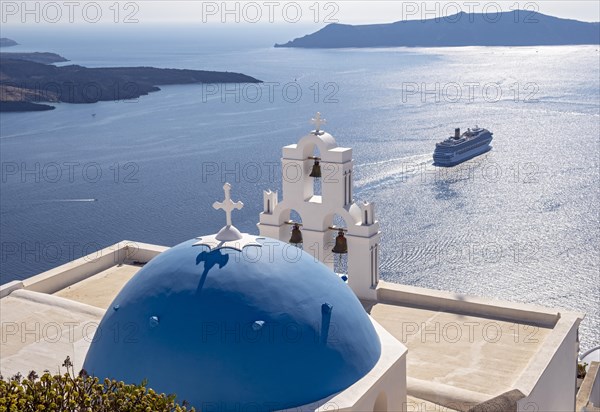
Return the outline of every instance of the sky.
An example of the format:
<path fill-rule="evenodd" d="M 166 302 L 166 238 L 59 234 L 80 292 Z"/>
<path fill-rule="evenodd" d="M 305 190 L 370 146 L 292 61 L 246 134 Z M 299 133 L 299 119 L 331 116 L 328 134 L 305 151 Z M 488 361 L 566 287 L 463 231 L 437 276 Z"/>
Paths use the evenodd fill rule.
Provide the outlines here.
<path fill-rule="evenodd" d="M 8 25 L 71 24 L 160 23 L 231 24 L 245 23 L 294 25 L 299 24 L 315 24 L 322 25 L 334 22 L 353 24 L 383 23 L 401 20 L 424 19 L 455 14 L 460 11 L 494 14 L 499 11 L 525 10 L 520 17 L 526 20 L 528 11 L 535 11 L 559 17 L 588 21 L 600 21 L 600 2 L 594 0 L 586 1 L 553 0 L 531 1 L 380 1 L 348 0 L 340 1 L 289 1 L 285 0 L 243 1 L 155 0 L 122 1 L 104 0 L 89 1 L 67 0 L 20 1 L 0 0 L 1 23 Z"/>
<path fill-rule="evenodd" d="M 496 10 L 509 11 L 516 9 L 537 11 L 547 14 L 586 21 L 600 21 L 600 1 L 561 1 L 545 0 L 536 2 L 524 1 L 403 1 L 391 0 L 387 1 L 349 0 L 345 1 L 273 1 L 273 6 L 269 7 L 269 1 L 228 2 L 224 8 L 221 2 L 178 1 L 167 3 L 163 1 L 157 1 L 143 6 L 148 14 L 148 18 L 159 19 L 204 19 L 209 22 L 224 19 L 232 23 L 237 15 L 241 18 L 251 20 L 261 12 L 260 22 L 268 22 L 271 15 L 274 22 L 291 23 L 296 17 L 296 10 L 301 11 L 302 22 L 328 22 L 324 20 L 337 20 L 342 23 L 357 24 L 382 23 L 408 19 L 431 18 L 435 16 L 452 15 L 459 11 L 487 12 L 493 14 Z M 235 3 L 239 3 L 237 12 Z M 233 11 L 229 15 L 226 11 Z"/>

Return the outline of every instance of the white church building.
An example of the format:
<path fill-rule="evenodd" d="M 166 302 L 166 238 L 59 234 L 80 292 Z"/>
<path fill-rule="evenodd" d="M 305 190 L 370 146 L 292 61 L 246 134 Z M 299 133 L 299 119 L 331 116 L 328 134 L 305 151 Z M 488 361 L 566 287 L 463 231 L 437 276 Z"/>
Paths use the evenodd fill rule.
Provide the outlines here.
<path fill-rule="evenodd" d="M 379 279 L 381 233 L 374 204 L 353 198 L 353 149 L 338 146 L 334 137 L 320 128 L 324 122 L 317 113 L 314 129 L 296 143 L 282 148 L 283 190 L 264 192 L 263 211 L 258 218 L 258 234 L 241 233 L 235 226 L 235 210 L 244 206 L 235 197 L 235 187 L 224 185 L 224 200 L 212 205 L 225 213 L 224 227 L 216 234 L 205 234 L 170 248 L 126 241 L 24 280 L 0 286 L 0 310 L 2 325 L 0 373 L 6 377 L 32 370 L 56 372 L 67 355 L 90 374 L 139 384 L 143 379 L 157 392 L 174 393 L 203 412 L 254 411 L 576 411 L 576 384 L 579 343 L 578 328 L 584 314 L 390 283 Z M 341 275 L 333 271 L 332 249 L 347 256 L 347 273 Z M 320 179 L 320 194 L 314 191 L 314 178 Z M 340 217 L 346 227 L 335 226 Z"/>

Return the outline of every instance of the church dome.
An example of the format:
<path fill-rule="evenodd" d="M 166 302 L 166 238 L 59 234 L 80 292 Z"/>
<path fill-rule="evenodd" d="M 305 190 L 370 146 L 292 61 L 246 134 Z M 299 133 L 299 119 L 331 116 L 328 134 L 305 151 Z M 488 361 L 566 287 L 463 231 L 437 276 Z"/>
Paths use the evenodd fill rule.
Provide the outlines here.
<path fill-rule="evenodd" d="M 288 244 L 271 238 L 260 238 L 240 250 L 229 248 L 211 248 L 193 239 L 165 251 L 146 264 L 125 286 L 112 303 L 101 322 L 88 352 L 84 366 L 87 372 L 101 378 L 106 377 L 137 384 L 145 379 L 155 391 L 177 394 L 178 401 L 186 400 L 198 409 L 241 410 L 277 410 L 309 404 L 344 390 L 364 376 L 378 361 L 381 351 L 379 338 L 366 312 L 350 288 L 331 270 L 308 254 Z"/>

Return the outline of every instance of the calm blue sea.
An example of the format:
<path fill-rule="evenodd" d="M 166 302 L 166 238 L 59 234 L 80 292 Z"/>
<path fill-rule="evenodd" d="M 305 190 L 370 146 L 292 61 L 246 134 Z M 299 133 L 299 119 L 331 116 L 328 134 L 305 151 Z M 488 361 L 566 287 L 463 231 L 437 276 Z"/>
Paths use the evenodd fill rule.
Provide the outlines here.
<path fill-rule="evenodd" d="M 87 105 L 58 104 L 52 112 L 0 114 L 1 205 L 1 283 L 25 278 L 124 239 L 172 246 L 197 235 L 216 232 L 223 224 L 223 217 L 210 206 L 221 197 L 224 180 L 233 183 L 233 197 L 246 203 L 243 210 L 234 214 L 235 225 L 254 234 L 262 202 L 262 190 L 279 188 L 281 147 L 295 142 L 312 128 L 308 119 L 321 110 L 338 144 L 354 148 L 356 179 L 355 199 L 375 201 L 382 232 L 382 278 L 391 281 L 587 312 L 581 331 L 583 349 L 599 344 L 599 199 L 600 73 L 599 52 L 596 46 L 496 48 L 333 50 L 274 49 L 270 46 L 305 32 L 249 29 L 233 32 L 220 29 L 157 26 L 150 29 L 88 30 L 67 29 L 3 30 L 3 34 L 22 43 L 10 51 L 53 51 L 85 66 L 146 66 L 238 71 L 269 82 L 259 87 L 171 86 L 132 102 L 105 102 Z M 451 170 L 431 167 L 433 145 L 457 128 L 477 125 L 494 131 L 493 151 Z"/>

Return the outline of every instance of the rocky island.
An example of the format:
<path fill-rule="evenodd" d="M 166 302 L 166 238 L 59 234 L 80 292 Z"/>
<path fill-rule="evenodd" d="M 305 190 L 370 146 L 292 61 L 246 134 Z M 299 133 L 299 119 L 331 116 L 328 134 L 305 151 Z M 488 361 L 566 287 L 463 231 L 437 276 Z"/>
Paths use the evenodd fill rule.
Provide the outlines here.
<path fill-rule="evenodd" d="M 179 69 L 164 69 L 148 67 L 89 68 L 77 65 L 56 66 L 46 63 L 50 60 L 59 61 L 67 61 L 63 57 L 50 53 L 2 53 L 0 61 L 0 111 L 24 111 L 53 110 L 53 106 L 39 103 L 50 102 L 81 103 L 94 103 L 100 101 L 112 101 L 137 98 L 159 90 L 159 85 L 189 84 L 198 83 L 262 83 L 257 79 L 240 73 Z"/>
<path fill-rule="evenodd" d="M 275 47 L 326 48 L 406 47 L 448 47 L 471 46 L 525 46 L 600 44 L 600 22 L 591 23 L 559 18 L 527 10 L 517 10 L 497 14 L 467 13 L 462 12 L 455 15 L 424 20 L 408 20 L 385 24 L 360 25 L 330 24 L 315 33 L 281 44 L 276 44 Z"/>
<path fill-rule="evenodd" d="M 0 52 L 0 62 L 6 59 L 17 60 L 24 60 L 31 61 L 39 63 L 48 64 L 62 62 L 67 62 L 68 60 L 62 56 L 55 53 L 43 52 Z"/>
<path fill-rule="evenodd" d="M 19 44 L 15 41 L 11 39 L 7 38 L 0 38 L 0 47 L 8 47 L 17 45 Z"/>

